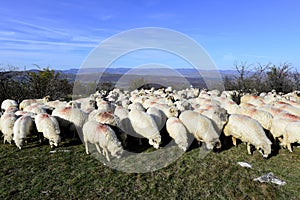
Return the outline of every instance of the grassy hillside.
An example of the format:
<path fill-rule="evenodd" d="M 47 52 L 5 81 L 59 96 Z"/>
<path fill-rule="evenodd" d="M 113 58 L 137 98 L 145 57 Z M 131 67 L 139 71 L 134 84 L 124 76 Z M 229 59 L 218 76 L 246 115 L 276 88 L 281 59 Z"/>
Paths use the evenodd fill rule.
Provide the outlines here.
<path fill-rule="evenodd" d="M 114 170 L 104 165 L 92 156 L 86 155 L 83 144 L 71 145 L 67 142 L 57 149 L 67 149 L 71 152 L 60 152 L 53 154 L 49 153 L 50 149 L 49 145 L 40 145 L 32 142 L 20 151 L 15 146 L 0 143 L 0 199 L 94 199 L 98 198 L 105 199 L 168 199 L 172 198 L 185 199 L 299 199 L 300 195 L 300 149 L 296 147 L 293 153 L 289 153 L 286 149 L 281 149 L 277 155 L 265 160 L 256 150 L 252 156 L 248 155 L 244 144 L 217 153 L 211 152 L 203 158 L 199 155 L 199 148 L 195 148 L 187 152 L 175 162 L 167 167 L 160 170 L 148 173 L 126 173 Z M 281 186 L 270 183 L 264 183 L 254 182 L 252 179 L 272 171 L 276 177 L 286 181 L 287 185 Z M 240 161 L 244 161 L 252 164 L 253 169 L 244 168 L 236 164 Z"/>

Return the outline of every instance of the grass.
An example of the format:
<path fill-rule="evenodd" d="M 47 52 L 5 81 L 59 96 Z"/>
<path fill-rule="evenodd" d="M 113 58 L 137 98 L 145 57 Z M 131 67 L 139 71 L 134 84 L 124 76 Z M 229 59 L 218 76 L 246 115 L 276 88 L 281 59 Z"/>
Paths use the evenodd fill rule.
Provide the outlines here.
<path fill-rule="evenodd" d="M 285 149 L 281 149 L 277 155 L 265 160 L 256 150 L 252 156 L 247 154 L 246 146 L 242 144 L 217 153 L 211 151 L 203 158 L 199 153 L 201 148 L 195 148 L 185 153 L 178 159 L 168 166 L 157 171 L 145 173 L 127 173 L 110 168 L 91 155 L 86 155 L 84 145 L 80 144 L 68 145 L 67 142 L 57 149 L 70 149 L 70 152 L 49 153 L 50 149 L 49 145 L 39 145 L 35 142 L 28 144 L 23 150 L 18 150 L 14 145 L 0 144 L 0 199 L 100 199 L 200 199 L 300 199 L 300 148 L 294 148 L 294 152 L 290 153 Z M 283 187 L 270 183 L 260 183 L 252 180 L 268 172 L 273 172 L 275 176 L 287 182 Z M 244 168 L 236 164 L 240 161 L 244 161 L 253 165 L 252 169 Z M 158 162 L 164 157 L 152 160 Z M 137 165 L 140 158 L 134 161 Z M 112 159 L 112 163 L 116 163 L 116 159 Z M 121 158 L 121 164 L 125 158 Z"/>

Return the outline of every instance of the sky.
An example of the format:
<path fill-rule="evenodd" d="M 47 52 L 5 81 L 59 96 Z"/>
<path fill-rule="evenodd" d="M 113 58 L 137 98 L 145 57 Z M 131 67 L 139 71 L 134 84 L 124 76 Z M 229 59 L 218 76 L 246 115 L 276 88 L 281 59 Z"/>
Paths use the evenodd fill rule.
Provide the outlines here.
<path fill-rule="evenodd" d="M 149 27 L 156 27 L 175 31 L 186 36 L 200 45 L 214 63 L 218 69 L 234 69 L 234 63 L 261 64 L 272 63 L 278 65 L 284 63 L 290 63 L 292 67 L 300 70 L 300 1 L 296 0 L 281 1 L 273 0 L 251 0 L 246 1 L 228 0 L 188 0 L 184 1 L 168 0 L 92 0 L 85 1 L 80 0 L 53 0 L 49 1 L 37 0 L 12 0 L 8 1 L 0 0 L 0 68 L 14 66 L 22 70 L 33 68 L 37 65 L 41 67 L 49 67 L 55 69 L 62 69 L 79 68 L 89 57 L 94 50 L 110 38 L 127 31 Z M 179 68 L 188 67 L 190 63 L 180 57 L 169 52 L 150 49 L 144 49 L 137 51 L 133 51 L 123 55 L 112 63 L 112 67 L 130 67 L 154 63 L 159 63 Z M 99 67 L 102 63 L 97 63 L 94 67 Z M 136 38 L 143 38 L 141 34 Z"/>

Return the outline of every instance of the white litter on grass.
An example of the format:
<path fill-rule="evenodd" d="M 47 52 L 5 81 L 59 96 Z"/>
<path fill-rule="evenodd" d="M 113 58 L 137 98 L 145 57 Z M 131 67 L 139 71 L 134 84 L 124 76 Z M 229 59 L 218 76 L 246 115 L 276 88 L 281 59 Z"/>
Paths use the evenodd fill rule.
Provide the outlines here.
<path fill-rule="evenodd" d="M 61 152 L 66 153 L 67 152 L 71 152 L 71 150 L 53 150 L 48 153 L 50 153 L 54 154 L 53 153 Z"/>
<path fill-rule="evenodd" d="M 252 168 L 252 165 L 248 164 L 250 163 L 242 162 L 238 162 L 236 163 L 243 167 L 250 168 Z"/>
<path fill-rule="evenodd" d="M 281 180 L 274 176 L 275 175 L 271 172 L 267 173 L 269 174 L 266 174 L 254 179 L 254 181 L 258 181 L 262 183 L 265 182 L 271 182 L 278 185 L 285 185 L 286 183 L 286 182 Z"/>

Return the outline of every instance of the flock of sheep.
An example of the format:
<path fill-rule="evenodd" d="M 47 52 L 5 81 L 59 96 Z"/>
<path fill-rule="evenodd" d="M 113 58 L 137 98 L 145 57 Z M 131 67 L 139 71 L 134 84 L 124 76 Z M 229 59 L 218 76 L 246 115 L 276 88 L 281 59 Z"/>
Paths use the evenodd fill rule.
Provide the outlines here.
<path fill-rule="evenodd" d="M 300 93 L 296 91 L 286 94 L 278 94 L 274 91 L 258 95 L 248 94 L 240 94 L 236 91 L 201 90 L 197 88 L 189 88 L 177 91 L 169 87 L 164 89 L 143 89 L 131 91 L 124 91 L 116 88 L 109 92 L 105 91 L 98 91 L 88 97 L 67 102 L 58 100 L 50 101 L 48 96 L 41 99 L 26 99 L 19 104 L 14 100 L 8 99 L 3 101 L 1 105 L 2 113 L 0 121 L 0 129 L 4 138 L 4 142 L 14 143 L 19 149 L 23 148 L 26 141 L 33 135 L 37 134 L 41 140 L 48 139 L 51 148 L 58 146 L 62 139 L 66 137 L 73 137 L 76 133 L 85 144 L 86 154 L 90 154 L 89 145 L 94 144 L 96 148 L 110 162 L 110 156 L 120 158 L 127 144 L 128 135 L 139 138 L 146 138 L 151 146 L 157 149 L 161 146 L 163 132 L 167 133 L 184 152 L 189 148 L 189 137 L 193 136 L 197 141 L 203 143 L 207 149 L 221 148 L 224 141 L 220 140 L 220 135 L 230 136 L 234 145 L 237 145 L 237 139 L 247 144 L 247 153 L 252 154 L 252 145 L 266 158 L 270 156 L 272 144 L 278 144 L 292 152 L 292 143 L 300 143 Z M 237 103 L 232 99 L 238 95 L 240 96 Z"/>

